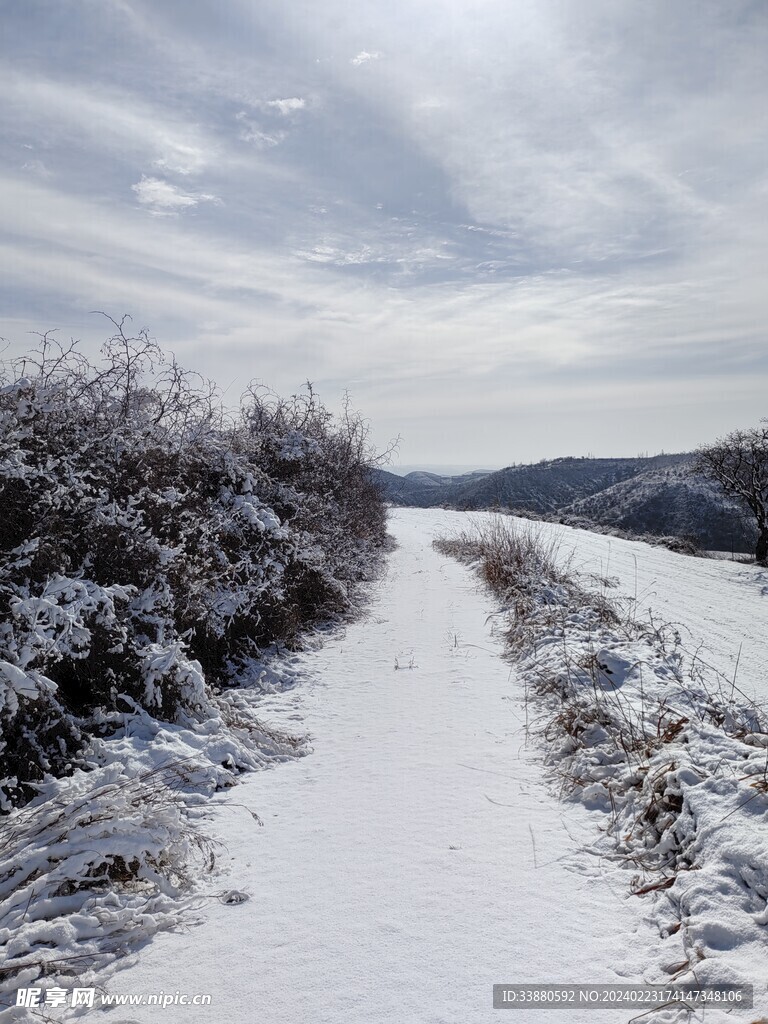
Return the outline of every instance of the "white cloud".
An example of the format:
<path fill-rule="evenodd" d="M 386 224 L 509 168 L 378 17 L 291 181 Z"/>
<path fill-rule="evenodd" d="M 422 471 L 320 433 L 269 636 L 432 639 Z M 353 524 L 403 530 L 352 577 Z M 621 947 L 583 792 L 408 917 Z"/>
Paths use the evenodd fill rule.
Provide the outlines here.
<path fill-rule="evenodd" d="M 217 197 L 209 194 L 201 193 L 192 194 L 183 192 L 179 188 L 168 182 L 158 178 L 148 177 L 144 175 L 138 183 L 132 185 L 132 190 L 136 193 L 139 203 L 148 208 L 153 214 L 168 215 L 178 214 L 183 209 L 196 206 L 201 202 L 221 202 Z"/>
<path fill-rule="evenodd" d="M 262 111 L 266 115 L 267 124 L 262 124 L 260 118 L 245 110 L 240 111 L 234 116 L 243 125 L 238 135 L 240 140 L 254 145 L 258 148 L 267 149 L 280 145 L 288 135 L 286 131 L 272 127 L 275 123 L 274 114 L 286 120 L 307 107 L 305 98 L 295 96 L 270 100 L 258 100 L 252 106 Z"/>
<path fill-rule="evenodd" d="M 206 161 L 201 147 L 189 145 L 182 142 L 166 139 L 161 142 L 160 148 L 165 149 L 165 154 L 154 161 L 154 166 L 161 170 L 186 176 L 195 174 L 205 169 Z"/>
<path fill-rule="evenodd" d="M 42 178 L 49 178 L 52 174 L 51 170 L 46 166 L 44 162 L 38 159 L 34 159 L 23 162 L 22 169 L 35 176 Z"/>
<path fill-rule="evenodd" d="M 235 117 L 243 125 L 238 136 L 241 141 L 253 144 L 258 148 L 267 149 L 277 146 L 286 138 L 286 132 L 281 130 L 275 131 L 266 131 L 244 111 L 240 111 Z"/>
<path fill-rule="evenodd" d="M 268 109 L 273 110 L 283 116 L 287 116 L 307 107 L 305 99 L 298 97 L 289 97 L 291 98 L 277 99 L 265 102 L 264 107 Z"/>
<path fill-rule="evenodd" d="M 263 148 L 271 148 L 279 145 L 285 139 L 286 135 L 284 132 L 274 132 L 272 133 L 264 132 L 252 125 L 250 125 L 240 132 L 239 137 L 242 141 L 254 144 L 258 147 Z"/>
<path fill-rule="evenodd" d="M 382 55 L 380 52 L 369 52 L 364 50 L 359 52 L 356 56 L 350 59 L 350 63 L 354 66 L 360 66 L 369 62 L 381 59 Z"/>
<path fill-rule="evenodd" d="M 218 146 L 197 127 L 169 114 L 167 107 L 159 106 L 135 95 L 108 88 L 98 90 L 69 82 L 35 77 L 16 70 L 2 70 L 0 74 L 0 89 L 3 93 L 5 108 L 2 118 L 14 123 L 34 123 L 36 135 L 47 144 L 69 141 L 77 135 L 99 151 L 106 149 L 127 157 L 135 156 L 169 172 L 187 175 L 201 172 L 217 155 Z"/>

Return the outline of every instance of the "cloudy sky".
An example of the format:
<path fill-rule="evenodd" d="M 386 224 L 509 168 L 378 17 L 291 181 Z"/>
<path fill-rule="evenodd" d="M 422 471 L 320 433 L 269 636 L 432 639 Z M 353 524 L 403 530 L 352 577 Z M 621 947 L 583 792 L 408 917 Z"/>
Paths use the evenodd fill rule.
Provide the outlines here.
<path fill-rule="evenodd" d="M 10 0 L 1 5 L 0 114 L 0 331 L 16 352 L 31 346 L 30 332 L 56 328 L 94 348 L 106 329 L 91 309 L 130 314 L 185 364 L 215 378 L 233 396 L 253 377 L 289 393 L 309 378 L 332 407 L 346 388 L 371 422 L 379 445 L 400 433 L 402 463 L 499 465 L 551 456 L 681 450 L 767 415 L 768 4 L 761 0 L 232 0 Z"/>

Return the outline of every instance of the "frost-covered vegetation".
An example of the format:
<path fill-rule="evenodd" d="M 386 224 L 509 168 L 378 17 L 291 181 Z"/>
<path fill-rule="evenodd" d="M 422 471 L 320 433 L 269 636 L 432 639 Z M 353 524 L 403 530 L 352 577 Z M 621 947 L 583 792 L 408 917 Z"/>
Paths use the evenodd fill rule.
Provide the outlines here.
<path fill-rule="evenodd" d="M 306 742 L 263 725 L 257 716 L 261 695 L 291 683 L 292 659 L 314 627 L 356 610 L 361 583 L 376 576 L 385 546 L 387 514 L 369 471 L 373 460 L 365 422 L 348 408 L 334 419 L 311 389 L 286 401 L 260 387 L 249 387 L 237 412 L 227 413 L 214 386 L 166 359 L 145 332 L 128 337 L 125 318 L 105 345 L 101 362 L 90 363 L 74 344 L 62 346 L 46 335 L 31 355 L 3 365 L 0 371 L 0 806 L 0 994 L 34 981 L 55 986 L 72 977 L 98 985 L 105 967 L 138 941 L 176 923 L 197 883 L 215 865 L 216 846 L 199 826 L 209 794 L 233 785 L 238 772 L 305 753 Z"/>
<path fill-rule="evenodd" d="M 91 739 L 125 728 L 126 715 L 141 715 L 176 725 L 232 721 L 231 701 L 222 714 L 221 689 L 254 681 L 263 652 L 275 643 L 292 645 L 307 627 L 351 608 L 356 585 L 374 573 L 385 539 L 385 510 L 369 474 L 371 459 L 365 423 L 348 409 L 336 420 L 320 403 L 310 387 L 302 396 L 283 401 L 259 386 L 248 389 L 238 414 L 227 414 L 214 387 L 165 358 L 145 332 L 129 337 L 124 319 L 104 346 L 102 362 L 90 363 L 74 344 L 63 346 L 45 335 L 34 353 L 1 366 L 0 397 L 0 810 L 28 802 L 46 776 L 65 776 L 84 764 Z"/>
<path fill-rule="evenodd" d="M 556 537 L 540 534 L 535 526 L 499 516 L 479 523 L 475 529 L 435 543 L 439 550 L 474 565 L 508 611 L 505 630 L 509 650 L 526 685 L 552 772 L 565 794 L 606 815 L 602 827 L 609 840 L 608 852 L 631 868 L 629 888 L 633 895 L 652 899 L 651 914 L 658 925 L 666 975 L 707 984 L 754 981 L 740 972 L 748 952 L 764 955 L 764 933 L 768 915 L 768 714 L 739 691 L 736 678 L 726 679 L 685 646 L 678 631 L 670 625 L 637 616 L 633 600 L 609 599 L 610 580 L 602 580 L 600 590 L 559 557 Z M 605 843 L 596 852 L 606 855 Z"/>

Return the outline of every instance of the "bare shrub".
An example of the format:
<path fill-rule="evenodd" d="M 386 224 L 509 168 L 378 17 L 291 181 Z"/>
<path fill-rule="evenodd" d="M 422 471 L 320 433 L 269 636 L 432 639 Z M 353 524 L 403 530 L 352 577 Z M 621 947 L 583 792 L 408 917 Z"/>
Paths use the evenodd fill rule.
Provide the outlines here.
<path fill-rule="evenodd" d="M 386 534 L 385 508 L 369 472 L 375 459 L 364 420 L 347 404 L 338 419 L 325 409 L 311 388 L 287 401 L 254 386 L 248 390 L 238 414 L 228 414 L 214 385 L 166 358 L 145 330 L 130 335 L 128 318 L 115 322 L 99 363 L 88 362 L 74 343 L 60 345 L 52 334 L 42 335 L 34 353 L 0 366 L 0 784 L 0 811 L 29 799 L 43 778 L 73 770 L 86 737 L 103 733 L 131 707 L 164 721 L 185 724 L 221 717 L 211 698 L 222 687 L 246 683 L 262 652 L 276 644 L 297 644 L 308 626 L 355 609 L 359 585 L 378 571 Z"/>
<path fill-rule="evenodd" d="M 710 444 L 701 446 L 695 453 L 694 471 L 718 482 L 725 493 L 735 498 L 754 519 L 757 530 L 755 557 L 757 564 L 768 565 L 768 421 L 763 420 L 763 426 L 746 430 L 736 430 Z"/>

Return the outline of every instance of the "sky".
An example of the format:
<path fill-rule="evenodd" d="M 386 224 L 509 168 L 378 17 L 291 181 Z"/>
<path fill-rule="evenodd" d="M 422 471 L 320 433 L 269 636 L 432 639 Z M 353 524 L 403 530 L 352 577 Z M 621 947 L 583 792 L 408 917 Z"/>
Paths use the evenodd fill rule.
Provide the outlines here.
<path fill-rule="evenodd" d="M 345 391 L 370 423 L 372 440 L 381 451 L 397 436 L 402 464 L 495 466 L 567 455 L 624 455 L 685 450 L 768 415 L 767 267 L 768 231 L 768 3 L 756 0 L 341 0 L 0 0 L 0 331 L 13 355 L 35 346 L 34 333 L 54 329 L 94 353 L 111 331 L 95 310 L 130 316 L 183 364 L 215 379 L 233 401 L 253 378 L 289 395 L 309 379 L 329 407 L 337 408 Z"/>

